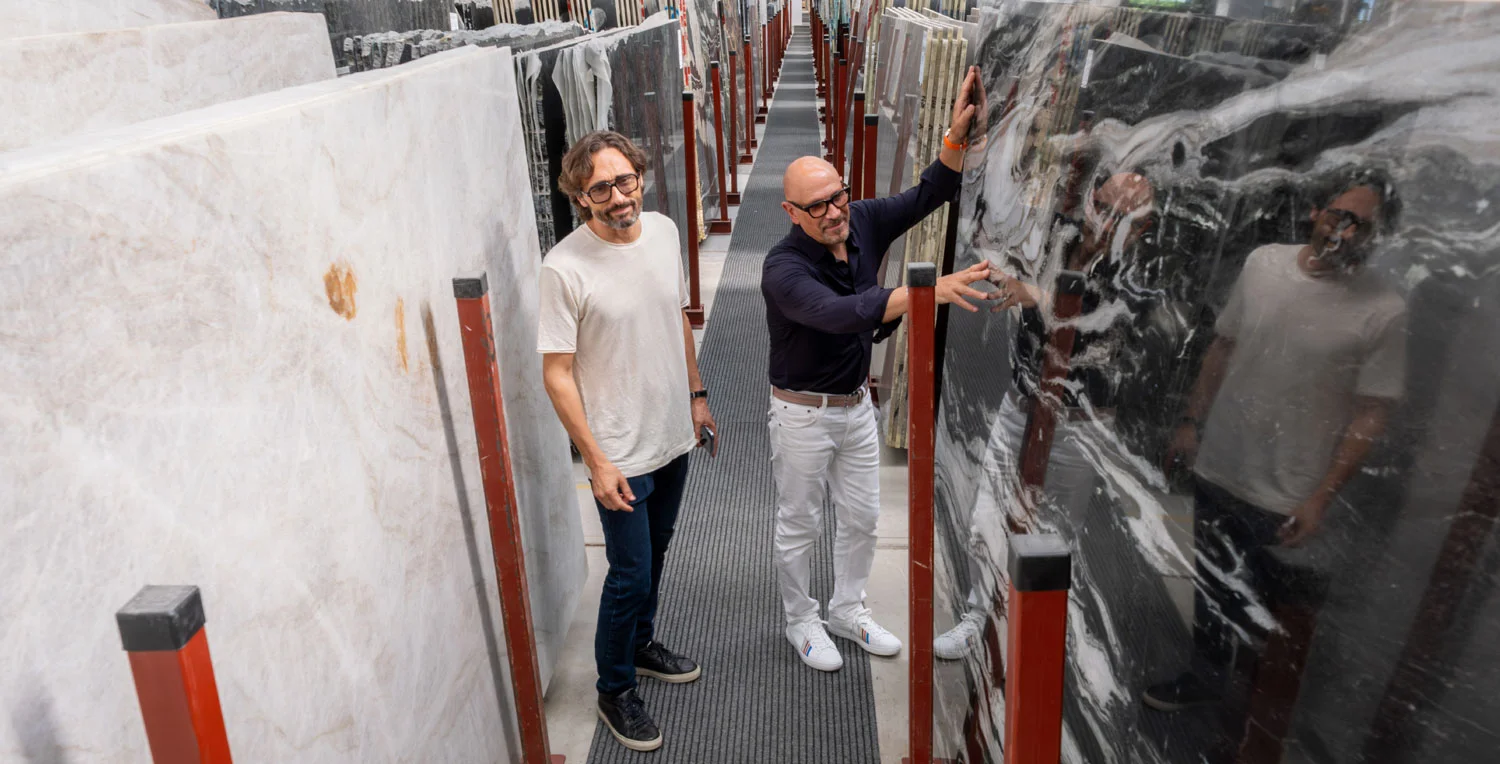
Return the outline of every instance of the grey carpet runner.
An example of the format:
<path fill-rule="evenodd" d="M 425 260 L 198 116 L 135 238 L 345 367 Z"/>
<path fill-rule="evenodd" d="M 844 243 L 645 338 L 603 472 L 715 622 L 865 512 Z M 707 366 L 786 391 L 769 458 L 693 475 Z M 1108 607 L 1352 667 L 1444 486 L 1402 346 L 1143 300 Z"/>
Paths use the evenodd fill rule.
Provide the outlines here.
<path fill-rule="evenodd" d="M 790 227 L 780 206 L 783 169 L 796 157 L 820 152 L 810 40 L 805 26 L 794 34 L 751 178 L 746 188 L 702 346 L 700 365 L 720 431 L 721 447 L 716 460 L 695 451 L 678 527 L 666 562 L 657 625 L 657 637 L 666 645 L 701 662 L 704 674 L 696 683 L 674 686 L 643 678 L 639 691 L 664 734 L 663 748 L 647 754 L 628 751 L 598 724 L 588 760 L 591 764 L 876 764 L 879 760 L 874 694 L 868 657 L 846 640 L 836 640 L 846 665 L 831 675 L 803 666 L 783 634 L 784 623 L 772 557 L 774 500 L 766 419 L 769 397 L 766 324 L 759 284 L 763 255 Z M 832 589 L 832 512 L 825 512 L 825 532 L 813 555 L 813 596 L 825 603 Z"/>

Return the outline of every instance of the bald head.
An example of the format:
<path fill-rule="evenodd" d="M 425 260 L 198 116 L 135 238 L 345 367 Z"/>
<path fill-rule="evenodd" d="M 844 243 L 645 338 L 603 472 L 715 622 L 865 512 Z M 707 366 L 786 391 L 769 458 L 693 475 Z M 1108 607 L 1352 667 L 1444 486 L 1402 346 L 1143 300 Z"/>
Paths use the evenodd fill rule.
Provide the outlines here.
<path fill-rule="evenodd" d="M 1084 209 L 1084 252 L 1091 256 L 1109 249 L 1120 251 L 1136 242 L 1154 225 L 1156 212 L 1154 189 L 1149 179 L 1139 173 L 1123 172 L 1112 175 L 1093 191 Z"/>
<path fill-rule="evenodd" d="M 832 164 L 819 157 L 813 156 L 804 156 L 795 160 L 788 166 L 783 179 L 784 195 L 787 200 L 803 205 L 825 198 L 829 194 L 819 195 L 819 192 L 830 186 L 835 191 L 842 186 L 842 179 Z"/>
<path fill-rule="evenodd" d="M 804 156 L 793 161 L 785 172 L 783 182 L 785 200 L 782 205 L 793 222 L 812 238 L 831 248 L 841 246 L 848 236 L 847 195 L 843 195 L 844 183 L 836 168 L 828 162 L 816 156 Z M 836 203 L 843 194 L 842 204 Z"/>

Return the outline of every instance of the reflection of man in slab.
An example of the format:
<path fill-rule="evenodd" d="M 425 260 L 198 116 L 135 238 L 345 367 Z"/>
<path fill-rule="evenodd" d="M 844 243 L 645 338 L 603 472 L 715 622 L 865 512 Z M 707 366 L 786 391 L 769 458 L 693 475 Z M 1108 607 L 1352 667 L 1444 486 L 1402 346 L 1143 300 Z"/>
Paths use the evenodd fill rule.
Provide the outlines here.
<path fill-rule="evenodd" d="M 1081 221 L 1059 219 L 1057 229 L 1064 268 L 1086 275 L 1082 305 L 1048 465 L 1045 498 L 1075 524 L 1081 523 L 1096 484 L 1096 471 L 1083 446 L 1088 428 L 1111 427 L 1122 373 L 1117 359 L 1137 314 L 1119 288 L 1120 276 L 1131 264 L 1127 254 L 1156 224 L 1154 187 L 1144 175 L 1124 171 L 1108 177 L 1082 201 Z M 1020 318 L 1011 361 L 1014 389 L 1006 393 L 987 443 L 981 485 L 974 512 L 970 567 L 971 585 L 966 612 L 957 625 L 934 640 L 934 655 L 945 660 L 960 660 L 976 646 L 987 618 L 994 585 L 989 548 L 1002 549 L 1004 541 L 981 529 L 999 530 L 1005 514 L 1021 507 L 1018 465 L 1030 408 L 1038 401 L 1044 356 L 1047 351 L 1051 297 L 1049 291 L 998 271 L 992 278 L 1001 284 L 1001 301 L 996 310 L 1020 306 Z"/>
<path fill-rule="evenodd" d="M 872 655 L 897 655 L 902 642 L 876 622 L 864 603 L 864 589 L 873 563 L 879 507 L 879 431 L 876 411 L 867 389 L 872 343 L 891 334 L 908 308 L 907 289 L 883 289 L 876 281 L 880 261 L 891 242 L 954 196 L 960 185 L 963 153 L 975 113 L 985 108 L 977 68 L 970 69 L 955 105 L 939 159 L 925 170 L 918 185 L 896 196 L 850 203 L 850 192 L 835 168 L 817 157 L 803 157 L 791 163 L 784 177 L 785 209 L 794 225 L 764 260 L 762 286 L 770 338 L 769 375 L 773 389 L 768 418 L 777 502 L 775 557 L 787 624 L 785 633 L 803 662 L 817 670 L 837 671 L 844 663 L 827 632 L 853 641 Z M 837 520 L 834 554 L 835 585 L 825 624 L 809 591 L 811 550 L 818 536 L 824 498 L 832 499 Z M 937 301 L 977 310 L 962 298 L 984 299 L 984 294 L 968 286 L 989 276 L 987 263 L 937 279 Z"/>
<path fill-rule="evenodd" d="M 1208 351 L 1168 453 L 1169 462 L 1193 467 L 1197 480 L 1194 531 L 1196 577 L 1193 668 L 1176 679 L 1147 689 L 1143 700 L 1154 708 L 1171 711 L 1217 700 L 1237 644 L 1248 644 L 1266 633 L 1279 591 L 1268 547 L 1299 545 L 1317 533 L 1334 498 L 1355 474 L 1385 427 L 1389 410 L 1402 393 L 1405 361 L 1405 308 L 1402 298 L 1363 265 L 1380 230 L 1392 228 L 1400 204 L 1386 181 L 1367 174 L 1312 214 L 1314 225 L 1309 244 L 1265 245 L 1251 253 L 1215 326 L 1217 335 Z"/>
<path fill-rule="evenodd" d="M 698 679 L 700 667 L 654 640 L 654 624 L 665 554 L 672 537 L 688 470 L 688 456 L 702 427 L 715 427 L 697 365 L 692 332 L 684 310 L 689 305 L 677 229 L 667 216 L 642 210 L 642 177 L 647 156 L 625 136 L 601 130 L 582 137 L 563 158 L 559 187 L 572 199 L 585 223 L 555 245 L 543 261 L 538 349 L 543 355 L 544 382 L 551 401 L 585 463 L 600 516 L 609 567 L 602 592 L 595 638 L 599 714 L 618 741 L 632 750 L 647 751 L 661 747 L 661 734 L 635 691 L 637 675 L 680 684 Z"/>

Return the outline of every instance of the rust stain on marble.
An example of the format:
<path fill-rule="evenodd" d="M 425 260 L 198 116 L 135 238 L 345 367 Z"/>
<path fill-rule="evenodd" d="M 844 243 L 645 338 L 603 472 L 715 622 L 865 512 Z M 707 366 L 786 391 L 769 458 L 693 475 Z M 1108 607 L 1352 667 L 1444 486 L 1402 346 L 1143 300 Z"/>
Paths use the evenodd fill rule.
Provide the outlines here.
<path fill-rule="evenodd" d="M 404 319 L 404 300 L 398 297 L 395 309 L 395 316 L 397 336 L 397 351 L 402 372 L 407 372 L 409 367 L 406 330 Z"/>
<path fill-rule="evenodd" d="M 353 320 L 357 311 L 355 297 L 357 286 L 357 279 L 346 263 L 334 263 L 324 275 L 324 286 L 331 309 L 347 320 Z"/>

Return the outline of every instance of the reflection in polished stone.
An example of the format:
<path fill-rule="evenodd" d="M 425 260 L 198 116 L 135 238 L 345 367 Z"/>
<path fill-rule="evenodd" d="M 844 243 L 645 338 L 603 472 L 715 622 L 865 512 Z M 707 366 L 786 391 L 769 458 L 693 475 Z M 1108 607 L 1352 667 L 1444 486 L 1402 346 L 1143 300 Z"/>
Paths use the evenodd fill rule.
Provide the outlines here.
<path fill-rule="evenodd" d="M 1017 303 L 993 316 L 949 315 L 939 416 L 939 635 L 952 627 L 938 671 L 939 737 L 949 754 L 1001 751 L 1004 548 L 1011 533 L 1049 530 L 1072 541 L 1076 570 L 1070 602 L 1064 760 L 1084 762 L 1487 761 L 1500 744 L 1500 603 L 1492 554 L 1500 444 L 1492 425 L 1500 398 L 1500 307 L 1500 11 L 1482 4 L 1300 5 L 1293 13 L 1229 3 L 1230 18 L 1047 2 L 984 4 L 979 58 L 990 102 L 987 143 L 968 158 L 955 269 L 985 257 L 1005 272 L 996 285 Z M 1050 438 L 1027 437 L 1039 406 L 1057 411 Z"/>

